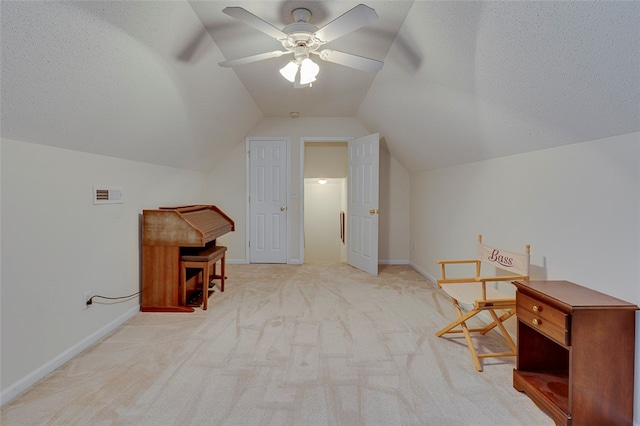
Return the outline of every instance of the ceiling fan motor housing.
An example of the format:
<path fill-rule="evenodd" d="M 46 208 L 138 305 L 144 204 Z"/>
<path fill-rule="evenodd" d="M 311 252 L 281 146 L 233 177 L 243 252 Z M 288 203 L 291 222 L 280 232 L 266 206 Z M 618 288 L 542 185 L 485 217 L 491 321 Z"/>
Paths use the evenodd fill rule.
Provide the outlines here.
<path fill-rule="evenodd" d="M 316 38 L 314 34 L 319 29 L 315 26 L 308 23 L 311 17 L 311 13 L 308 9 L 302 8 L 292 10 L 292 16 L 294 20 L 294 23 L 287 25 L 282 31 L 287 34 L 287 38 L 280 41 L 285 49 L 292 51 L 297 55 L 296 48 L 305 48 L 309 51 L 315 51 L 323 44 L 320 40 Z"/>
<path fill-rule="evenodd" d="M 323 44 L 314 35 L 315 31 L 317 31 L 317 27 L 306 23 L 295 23 L 289 25 L 282 30 L 288 37 L 282 41 L 283 48 L 291 50 L 296 47 L 305 46 L 312 50 L 319 48 Z"/>

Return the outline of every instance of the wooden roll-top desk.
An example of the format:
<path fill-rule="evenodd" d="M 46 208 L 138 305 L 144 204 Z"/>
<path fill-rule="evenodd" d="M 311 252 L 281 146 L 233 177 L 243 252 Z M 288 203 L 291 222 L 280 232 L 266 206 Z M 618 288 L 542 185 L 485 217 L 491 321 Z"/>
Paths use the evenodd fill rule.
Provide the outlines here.
<path fill-rule="evenodd" d="M 193 251 L 199 248 L 205 249 L 216 244 L 216 239 L 229 232 L 234 231 L 235 227 L 234 221 L 214 205 L 193 205 L 195 206 L 163 207 L 156 210 L 144 210 L 142 217 L 142 299 L 141 312 L 194 312 L 193 308 L 180 304 L 180 256 L 187 251 Z"/>

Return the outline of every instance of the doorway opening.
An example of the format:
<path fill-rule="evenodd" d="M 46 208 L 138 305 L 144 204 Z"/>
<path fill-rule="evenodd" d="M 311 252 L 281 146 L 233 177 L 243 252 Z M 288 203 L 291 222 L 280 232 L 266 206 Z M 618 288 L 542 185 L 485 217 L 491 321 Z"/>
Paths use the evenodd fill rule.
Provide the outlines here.
<path fill-rule="evenodd" d="M 304 205 L 304 236 L 305 240 L 304 251 L 304 263 L 346 263 L 346 239 L 345 228 L 347 199 L 346 194 L 346 178 L 305 178 L 304 189 L 305 194 Z"/>
<path fill-rule="evenodd" d="M 305 215 L 304 178 L 307 177 L 305 170 L 305 158 L 316 160 L 320 155 L 305 155 L 305 143 L 320 142 L 326 143 L 341 142 L 346 145 L 346 155 L 329 155 L 327 160 L 321 163 L 327 165 L 342 164 L 338 170 L 349 170 L 337 172 L 336 177 L 340 179 L 346 176 L 347 182 L 344 196 L 347 200 L 346 206 L 349 210 L 338 214 L 338 223 L 342 223 L 340 218 L 345 216 L 344 226 L 342 230 L 346 244 L 346 263 L 374 276 L 378 276 L 379 206 L 379 134 L 375 133 L 357 138 L 335 138 L 331 140 L 321 139 L 301 138 L 301 144 L 300 187 L 303 192 L 303 198 L 300 204 L 300 243 L 301 263 L 305 262 Z M 308 175 L 330 173 L 329 169 L 316 172 L 307 171 Z M 346 164 L 341 163 L 342 159 L 346 159 Z M 323 152 L 327 146 L 322 144 Z M 334 211 L 331 215 L 336 216 Z"/>
<path fill-rule="evenodd" d="M 302 258 L 303 263 L 343 263 L 347 260 L 346 237 L 348 154 L 347 147 L 347 138 L 302 138 L 302 165 L 304 184 L 302 210 L 303 226 L 301 238 Z"/>

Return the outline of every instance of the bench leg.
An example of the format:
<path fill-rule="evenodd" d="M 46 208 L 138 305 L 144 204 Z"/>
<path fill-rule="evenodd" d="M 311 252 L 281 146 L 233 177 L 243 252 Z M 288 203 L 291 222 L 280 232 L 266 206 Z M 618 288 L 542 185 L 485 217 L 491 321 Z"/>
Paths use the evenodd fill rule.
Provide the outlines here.
<path fill-rule="evenodd" d="M 221 273 L 220 277 L 221 287 L 221 292 L 224 292 L 225 278 L 225 255 L 224 253 L 221 259 Z"/>
<path fill-rule="evenodd" d="M 186 277 L 187 269 L 183 262 L 181 262 L 181 266 L 180 285 L 181 287 L 180 292 L 180 299 L 179 303 L 184 306 L 186 306 L 187 302 L 186 301 Z"/>
<path fill-rule="evenodd" d="M 202 275 L 202 288 L 203 306 L 203 310 L 207 310 L 208 305 L 209 289 L 209 277 L 210 263 L 203 266 Z"/>
<path fill-rule="evenodd" d="M 220 281 L 220 291 L 224 293 L 225 278 L 226 280 L 225 271 L 225 256 L 223 255 L 220 260 L 220 269 L 221 267 L 220 275 L 217 275 L 216 270 L 217 272 L 217 265 L 215 262 L 213 265 L 213 270 L 211 275 L 211 279 L 219 279 Z"/>

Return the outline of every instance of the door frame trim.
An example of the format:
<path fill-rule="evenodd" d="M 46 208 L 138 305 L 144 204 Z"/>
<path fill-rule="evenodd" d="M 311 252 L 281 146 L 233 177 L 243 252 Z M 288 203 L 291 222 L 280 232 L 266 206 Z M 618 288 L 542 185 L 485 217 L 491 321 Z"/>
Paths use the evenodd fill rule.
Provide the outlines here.
<path fill-rule="evenodd" d="M 250 155 L 251 141 L 285 141 L 286 145 L 286 169 L 287 179 L 286 177 L 287 193 L 286 198 L 287 202 L 286 227 L 287 234 L 286 238 L 287 244 L 287 264 L 290 264 L 291 254 L 291 245 L 289 241 L 291 237 L 290 226 L 290 221 L 288 212 L 288 208 L 290 197 L 291 180 L 290 176 L 291 154 L 291 137 L 268 137 L 250 136 L 245 138 L 245 230 L 245 264 L 251 264 L 251 252 L 250 248 L 251 230 L 250 204 L 249 199 L 251 191 L 250 170 L 251 166 Z"/>
<path fill-rule="evenodd" d="M 300 188 L 299 195 L 300 195 L 299 206 L 300 227 L 299 232 L 299 263 L 304 264 L 304 207 L 305 201 L 304 186 L 304 174 L 305 152 L 305 142 L 325 142 L 329 143 L 338 142 L 348 142 L 356 137 L 350 136 L 352 137 L 300 137 L 300 180 L 298 186 Z"/>

